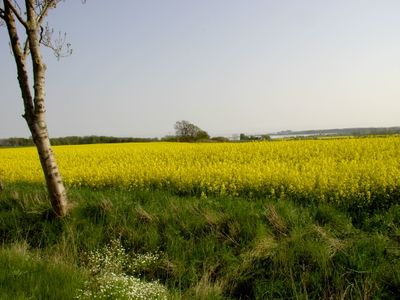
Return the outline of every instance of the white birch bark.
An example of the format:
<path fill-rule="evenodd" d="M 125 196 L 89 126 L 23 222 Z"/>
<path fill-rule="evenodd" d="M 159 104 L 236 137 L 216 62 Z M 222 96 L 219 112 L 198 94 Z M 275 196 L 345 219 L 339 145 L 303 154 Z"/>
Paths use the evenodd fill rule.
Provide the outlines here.
<path fill-rule="evenodd" d="M 2 17 L 6 24 L 9 35 L 12 50 L 17 67 L 18 79 L 24 105 L 24 117 L 27 123 L 37 150 L 45 179 L 51 203 L 55 213 L 59 216 L 65 216 L 67 213 L 68 203 L 65 189 L 57 163 L 51 147 L 46 123 L 45 112 L 45 75 L 46 67 L 41 56 L 40 45 L 40 24 L 51 5 L 51 0 L 48 7 L 44 6 L 45 10 L 39 16 L 34 8 L 37 0 L 25 0 L 27 18 L 24 20 L 10 0 L 3 0 L 4 8 Z M 17 28 L 16 18 L 25 29 L 27 38 L 24 49 L 22 50 Z M 34 85 L 32 91 L 29 85 L 29 79 L 26 64 L 26 58 L 29 53 L 32 63 L 33 81 Z"/>

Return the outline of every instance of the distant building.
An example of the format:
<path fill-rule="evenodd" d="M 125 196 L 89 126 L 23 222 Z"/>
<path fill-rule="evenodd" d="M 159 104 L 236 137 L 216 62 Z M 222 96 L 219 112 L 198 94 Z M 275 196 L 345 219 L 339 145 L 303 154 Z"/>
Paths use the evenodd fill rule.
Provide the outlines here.
<path fill-rule="evenodd" d="M 239 141 L 240 139 L 240 135 L 238 134 L 233 134 L 231 138 L 229 138 L 233 141 Z"/>

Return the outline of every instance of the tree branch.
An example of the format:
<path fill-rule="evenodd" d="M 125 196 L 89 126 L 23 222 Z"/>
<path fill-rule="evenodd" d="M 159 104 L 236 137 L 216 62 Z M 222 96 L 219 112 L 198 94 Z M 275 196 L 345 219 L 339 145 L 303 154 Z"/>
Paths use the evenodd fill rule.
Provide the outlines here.
<path fill-rule="evenodd" d="M 22 17 L 20 11 L 18 11 L 18 10 L 10 0 L 4 0 L 5 5 L 9 5 L 8 6 L 16 17 L 21 24 L 26 28 L 27 28 L 27 24 L 25 20 Z"/>
<path fill-rule="evenodd" d="M 28 25 L 28 29 L 26 33 L 28 38 L 31 58 L 32 62 L 33 77 L 34 87 L 33 85 L 34 92 L 33 105 L 34 103 L 35 116 L 41 116 L 45 111 L 44 105 L 45 93 L 45 76 L 46 66 L 43 61 L 40 50 L 39 33 L 40 27 L 38 27 L 37 18 L 37 14 L 35 10 L 35 0 L 25 0 L 26 4 L 27 21 Z"/>
<path fill-rule="evenodd" d="M 5 12 L 1 7 L 0 10 L 0 20 L 1 18 L 4 22 L 5 18 Z"/>
<path fill-rule="evenodd" d="M 50 28 L 47 23 L 45 27 L 41 26 L 40 38 L 39 43 L 51 49 L 58 60 L 61 58 L 70 56 L 72 53 L 71 45 L 67 42 L 67 37 L 66 33 L 62 34 L 60 31 L 58 34 L 58 38 L 53 37 L 54 31 L 54 30 Z"/>
<path fill-rule="evenodd" d="M 45 18 L 47 14 L 49 9 L 51 8 L 51 4 L 50 3 L 54 1 L 46 1 L 46 2 L 40 10 L 37 21 L 38 25 L 38 26 L 42 26 L 41 25 Z"/>
<path fill-rule="evenodd" d="M 0 27 L 5 25 L 5 18 L 4 11 L 0 11 Z"/>
<path fill-rule="evenodd" d="M 6 24 L 10 39 L 11 48 L 13 52 L 15 61 L 17 66 L 18 80 L 21 90 L 24 103 L 25 113 L 24 118 L 30 118 L 33 114 L 33 100 L 29 85 L 28 73 L 25 64 L 25 58 L 21 50 L 21 48 L 17 29 L 13 11 L 8 4 L 9 1 L 5 1 L 4 14 L 5 18 L 4 19 Z"/>
<path fill-rule="evenodd" d="M 37 21 L 39 27 L 43 22 L 44 20 L 47 15 L 48 11 L 53 8 L 56 8 L 57 4 L 61 1 L 59 0 L 47 0 L 43 5 L 40 10 Z"/>

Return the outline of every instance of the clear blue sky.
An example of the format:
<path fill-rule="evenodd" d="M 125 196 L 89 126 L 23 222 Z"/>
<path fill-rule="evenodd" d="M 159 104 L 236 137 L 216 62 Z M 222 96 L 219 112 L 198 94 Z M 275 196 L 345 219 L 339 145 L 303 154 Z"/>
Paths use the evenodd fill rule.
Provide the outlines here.
<path fill-rule="evenodd" d="M 67 0 L 49 14 L 49 22 L 57 30 L 66 31 L 74 51 L 72 56 L 58 62 L 49 51 L 43 50 L 47 66 L 47 118 L 51 136 L 82 135 L 101 135 L 153 137 L 173 133 L 173 125 L 177 120 L 188 119 L 213 135 L 229 135 L 235 133 L 262 133 L 288 129 L 292 130 L 355 127 L 400 126 L 400 0 L 394 0 L 285 0 L 167 0 L 122 0 L 116 1 L 90 0 L 83 6 L 80 0 Z M 14 62 L 9 50 L 5 28 L 0 28 L 0 137 L 30 136 L 22 116 L 23 108 L 17 83 Z"/>

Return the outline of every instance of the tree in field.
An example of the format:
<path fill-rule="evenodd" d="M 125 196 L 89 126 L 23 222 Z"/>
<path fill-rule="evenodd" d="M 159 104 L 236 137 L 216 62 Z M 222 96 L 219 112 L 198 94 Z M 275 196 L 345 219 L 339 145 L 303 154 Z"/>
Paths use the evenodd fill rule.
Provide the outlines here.
<path fill-rule="evenodd" d="M 178 137 L 179 141 L 192 141 L 208 139 L 210 138 L 207 132 L 201 129 L 197 126 L 193 124 L 188 121 L 183 120 L 181 121 L 177 121 L 174 126 L 176 133 L 177 138 Z"/>
<path fill-rule="evenodd" d="M 24 112 L 23 117 L 26 121 L 32 136 L 33 141 L 37 149 L 52 206 L 55 212 L 59 216 L 64 216 L 67 212 L 67 198 L 61 175 L 51 148 L 47 127 L 45 115 L 45 75 L 46 67 L 41 54 L 41 44 L 52 49 L 57 58 L 59 58 L 69 53 L 69 45 L 65 48 L 65 40 L 61 37 L 58 39 L 52 39 L 52 31 L 47 25 L 43 25 L 47 15 L 50 10 L 55 9 L 62 0 L 27 0 L 23 1 L 11 0 L 2 0 L 0 7 L 0 19 L 7 29 L 12 52 L 16 65 L 18 81 L 24 106 Z M 29 75 L 32 75 L 33 88 L 30 87 Z M 32 74 L 29 74 L 28 65 L 31 65 Z"/>

